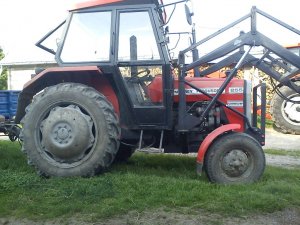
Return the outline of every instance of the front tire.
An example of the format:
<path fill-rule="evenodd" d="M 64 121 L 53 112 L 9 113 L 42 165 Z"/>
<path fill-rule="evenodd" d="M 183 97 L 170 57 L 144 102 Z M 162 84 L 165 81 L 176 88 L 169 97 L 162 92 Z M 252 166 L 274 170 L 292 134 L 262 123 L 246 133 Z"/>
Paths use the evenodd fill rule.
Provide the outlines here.
<path fill-rule="evenodd" d="M 22 150 L 27 154 L 29 163 L 35 166 L 40 174 L 44 176 L 57 176 L 61 177 L 72 176 L 83 176 L 88 177 L 104 171 L 112 162 L 119 147 L 120 130 L 117 117 L 112 106 L 104 96 L 92 88 L 81 84 L 69 83 L 63 83 L 47 88 L 42 92 L 35 96 L 32 103 L 27 107 L 25 116 L 22 121 L 23 128 L 21 134 L 23 142 Z"/>
<path fill-rule="evenodd" d="M 252 183 L 258 180 L 262 175 L 264 171 L 265 167 L 265 157 L 262 148 L 258 142 L 250 136 L 246 134 L 242 133 L 229 133 L 231 134 L 226 134 L 218 138 L 210 147 L 206 154 L 205 159 L 205 167 L 207 175 L 210 181 L 214 183 L 227 184 L 237 184 Z"/>

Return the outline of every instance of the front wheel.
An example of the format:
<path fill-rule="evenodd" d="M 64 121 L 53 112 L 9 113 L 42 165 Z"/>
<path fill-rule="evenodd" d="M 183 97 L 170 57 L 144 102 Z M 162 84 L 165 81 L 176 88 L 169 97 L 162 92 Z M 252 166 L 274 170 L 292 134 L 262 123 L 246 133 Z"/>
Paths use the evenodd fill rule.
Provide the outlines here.
<path fill-rule="evenodd" d="M 258 180 L 262 175 L 264 171 L 265 167 L 265 157 L 262 148 L 258 142 L 250 136 L 246 134 L 242 133 L 232 133 L 221 136 L 217 139 L 210 147 L 206 154 L 205 159 L 205 167 L 207 175 L 210 181 L 215 183 L 226 184 L 235 184 L 252 183 Z"/>
<path fill-rule="evenodd" d="M 92 88 L 81 84 L 69 83 L 63 83 L 48 88 L 34 97 L 33 101 L 26 110 L 26 114 L 22 122 L 23 128 L 21 134 L 23 142 L 22 150 L 27 154 L 29 163 L 35 166 L 40 174 L 46 176 L 91 176 L 97 173 L 101 172 L 111 164 L 119 147 L 120 130 L 117 117 L 112 106 L 104 96 Z"/>

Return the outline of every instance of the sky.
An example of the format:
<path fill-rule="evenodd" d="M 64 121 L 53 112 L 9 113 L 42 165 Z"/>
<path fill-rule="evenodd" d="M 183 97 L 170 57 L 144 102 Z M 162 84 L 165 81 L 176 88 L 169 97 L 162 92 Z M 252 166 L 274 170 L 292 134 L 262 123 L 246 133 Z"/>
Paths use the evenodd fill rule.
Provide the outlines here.
<path fill-rule="evenodd" d="M 23 58 L 31 58 L 38 55 L 41 59 L 53 59 L 53 56 L 34 46 L 35 43 L 49 31 L 66 18 L 68 9 L 75 3 L 81 0 L 0 0 L 0 45 L 8 57 Z M 196 25 L 197 35 L 197 41 L 250 12 L 251 6 L 255 5 L 260 9 L 285 22 L 300 30 L 300 1 L 296 0 L 200 0 L 192 0 L 195 17 L 193 19 Z M 300 37 L 284 30 L 277 29 L 270 24 L 259 20 L 258 29 L 270 37 L 284 45 L 288 45 L 300 43 Z M 178 5 L 172 20 L 169 24 L 171 32 L 183 30 L 189 31 L 191 27 L 188 27 L 184 17 L 184 9 L 183 5 Z M 221 40 L 231 39 L 237 36 L 240 30 L 248 29 L 250 26 L 248 22 L 232 29 L 226 37 Z M 199 52 L 206 52 L 220 43 L 217 40 L 217 44 L 212 44 L 206 48 L 203 46 L 204 50 Z M 176 43 L 177 37 L 173 37 L 171 45 Z M 165 4 L 176 0 L 164 0 Z M 168 12 L 172 11 L 172 6 L 169 6 Z M 184 44 L 188 44 L 186 40 Z"/>

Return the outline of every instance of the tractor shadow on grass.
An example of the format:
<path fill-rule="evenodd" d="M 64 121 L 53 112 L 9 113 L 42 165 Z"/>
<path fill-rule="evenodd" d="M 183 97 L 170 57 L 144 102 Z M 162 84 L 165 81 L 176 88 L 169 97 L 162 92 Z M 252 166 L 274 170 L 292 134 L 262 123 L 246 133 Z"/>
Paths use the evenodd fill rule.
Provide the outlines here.
<path fill-rule="evenodd" d="M 144 175 L 164 177 L 170 177 L 177 178 L 179 177 L 187 179 L 198 179 L 208 181 L 205 172 L 200 177 L 196 173 L 196 158 L 179 154 L 178 155 L 170 154 L 153 154 L 141 153 L 137 152 L 127 162 L 115 164 L 112 166 L 109 172 L 116 173 L 127 173 L 139 175 Z"/>

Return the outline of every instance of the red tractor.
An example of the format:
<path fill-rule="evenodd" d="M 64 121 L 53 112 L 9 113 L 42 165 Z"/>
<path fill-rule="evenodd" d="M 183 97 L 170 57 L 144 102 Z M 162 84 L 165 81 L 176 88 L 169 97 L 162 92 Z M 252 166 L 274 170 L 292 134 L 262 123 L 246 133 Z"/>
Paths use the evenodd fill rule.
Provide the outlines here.
<path fill-rule="evenodd" d="M 264 145 L 264 115 L 260 128 L 257 127 L 256 102 L 256 86 L 253 93 L 255 99 L 251 100 L 251 85 L 248 81 L 234 78 L 238 69 L 245 64 L 252 64 L 267 72 L 275 79 L 299 92 L 299 88 L 290 82 L 290 76 L 281 76 L 274 71 L 265 59 L 267 55 L 257 58 L 251 55 L 251 47 L 261 46 L 284 58 L 296 67 L 300 69 L 300 58 L 261 34 L 256 30 L 255 17 L 256 13 L 267 15 L 255 8 L 238 22 L 251 18 L 252 26 L 251 32 L 243 34 L 203 57 L 197 58 L 197 47 L 209 39 L 193 43 L 190 47 L 180 52 L 177 65 L 172 65 L 167 39 L 168 31 L 165 27 L 166 19 L 165 8 L 173 4 L 179 4 L 187 1 L 180 1 L 165 5 L 157 0 L 95 0 L 80 4 L 70 11 L 69 17 L 36 44 L 54 55 L 60 67 L 39 71 L 35 77 L 25 85 L 19 97 L 18 109 L 15 121 L 22 124 L 20 138 L 22 142 L 22 149 L 27 155 L 29 164 L 34 165 L 39 173 L 44 176 L 92 176 L 102 172 L 114 162 L 127 160 L 135 150 L 150 146 L 166 153 L 184 153 L 197 152 L 197 171 L 200 175 L 204 168 L 210 181 L 218 183 L 249 183 L 257 181 L 263 174 L 265 166 L 265 157 L 261 146 Z M 196 69 L 218 58 L 223 68 L 225 58 L 237 57 L 236 66 L 223 78 L 204 78 L 208 71 L 218 67 L 218 62 L 194 77 L 185 77 L 189 70 Z M 47 46 L 53 36 L 63 28 L 62 38 L 52 47 Z M 185 63 L 185 54 L 192 51 L 195 59 L 189 64 Z M 265 85 L 262 84 L 262 111 L 265 112 Z M 209 37 L 215 36 L 237 23 L 237 21 Z M 187 20 L 191 23 L 191 13 L 186 5 Z"/>

